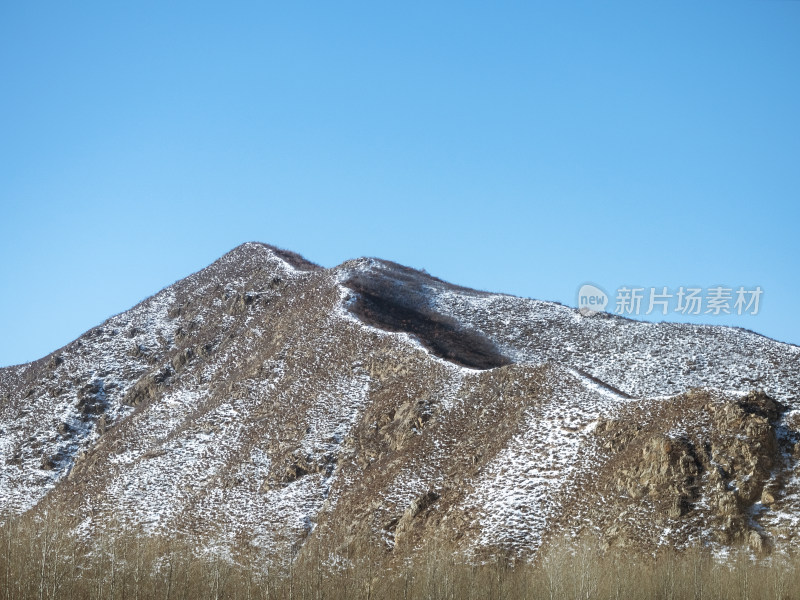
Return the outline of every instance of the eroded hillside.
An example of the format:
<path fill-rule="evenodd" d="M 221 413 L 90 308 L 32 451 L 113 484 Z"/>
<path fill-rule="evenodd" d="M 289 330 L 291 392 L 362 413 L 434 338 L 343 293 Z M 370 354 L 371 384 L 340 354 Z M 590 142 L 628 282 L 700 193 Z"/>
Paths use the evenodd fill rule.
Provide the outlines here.
<path fill-rule="evenodd" d="M 609 544 L 642 546 L 746 543 L 759 552 L 795 546 L 800 525 L 798 454 L 800 349 L 735 328 L 642 323 L 605 315 L 589 317 L 562 305 L 460 288 L 400 265 L 374 259 L 357 259 L 328 270 L 266 245 L 249 243 L 81 336 L 78 340 L 34 363 L 0 370 L 0 517 L 52 508 L 69 515 L 81 536 L 112 525 L 140 527 L 148 532 L 199 533 L 209 546 L 250 544 L 279 556 L 302 551 L 311 539 L 328 540 L 341 550 L 365 544 L 391 558 L 432 539 L 474 557 L 502 551 L 527 558 L 552 540 L 591 532 Z"/>

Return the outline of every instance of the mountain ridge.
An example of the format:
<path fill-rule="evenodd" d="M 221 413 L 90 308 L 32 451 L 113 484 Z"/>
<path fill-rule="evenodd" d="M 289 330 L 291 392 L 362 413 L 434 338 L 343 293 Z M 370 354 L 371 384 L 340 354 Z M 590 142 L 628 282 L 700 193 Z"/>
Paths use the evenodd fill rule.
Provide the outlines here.
<path fill-rule="evenodd" d="M 33 363 L 0 369 L 0 519 L 51 508 L 72 516 L 76 531 L 87 536 L 108 519 L 153 532 L 202 535 L 208 545 L 254 544 L 277 557 L 289 547 L 300 553 L 310 539 L 336 539 L 339 547 L 366 544 L 394 557 L 432 539 L 474 556 L 496 550 L 528 558 L 554 538 L 597 527 L 609 544 L 671 545 L 747 543 L 761 551 L 795 545 L 800 489 L 795 457 L 800 348 L 744 330 L 724 327 L 641 322 L 610 315 L 587 317 L 561 304 L 463 288 L 390 261 L 360 257 L 328 269 L 266 244 L 249 241 Z M 633 521 L 616 519 L 614 511 L 639 515 Z"/>

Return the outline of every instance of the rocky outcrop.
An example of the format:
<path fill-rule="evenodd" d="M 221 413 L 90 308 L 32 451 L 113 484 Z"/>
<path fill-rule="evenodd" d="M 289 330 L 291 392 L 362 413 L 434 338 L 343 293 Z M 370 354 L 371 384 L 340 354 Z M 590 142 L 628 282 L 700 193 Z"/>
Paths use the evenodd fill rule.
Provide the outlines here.
<path fill-rule="evenodd" d="M 594 477 L 597 487 L 593 492 L 607 504 L 601 509 L 588 510 L 583 518 L 609 523 L 609 543 L 641 543 L 641 523 L 635 518 L 627 520 L 612 517 L 615 509 L 622 515 L 649 515 L 661 528 L 677 534 L 676 544 L 691 538 L 725 544 L 748 543 L 760 552 L 768 549 L 768 537 L 758 519 L 782 493 L 782 471 L 792 468 L 784 460 L 792 452 L 795 433 L 785 430 L 781 420 L 786 408 L 762 392 L 751 392 L 738 398 L 697 390 L 676 398 L 660 401 L 650 413 L 635 405 L 614 420 L 600 420 L 595 430 L 597 444 L 608 461 Z M 658 540 L 650 538 L 649 543 L 656 544 Z"/>

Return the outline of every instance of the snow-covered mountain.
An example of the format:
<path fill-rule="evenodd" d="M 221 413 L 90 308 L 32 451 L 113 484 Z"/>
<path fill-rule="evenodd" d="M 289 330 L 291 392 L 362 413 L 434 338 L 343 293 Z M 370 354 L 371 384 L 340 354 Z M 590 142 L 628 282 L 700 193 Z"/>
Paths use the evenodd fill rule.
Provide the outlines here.
<path fill-rule="evenodd" d="M 499 550 L 527 558 L 550 541 L 587 532 L 610 544 L 640 546 L 749 543 L 758 552 L 798 545 L 800 506 L 800 348 L 734 328 L 637 322 L 603 314 L 588 316 L 558 304 L 465 289 L 388 261 L 358 258 L 328 270 L 265 244 L 247 243 L 35 363 L 0 369 L 0 517 L 51 509 L 71 516 L 78 532 L 87 535 L 112 524 L 157 532 L 201 534 L 209 545 L 252 544 L 276 555 L 301 551 L 311 538 L 333 540 L 342 551 L 363 543 L 394 556 L 431 539 L 476 557 Z"/>

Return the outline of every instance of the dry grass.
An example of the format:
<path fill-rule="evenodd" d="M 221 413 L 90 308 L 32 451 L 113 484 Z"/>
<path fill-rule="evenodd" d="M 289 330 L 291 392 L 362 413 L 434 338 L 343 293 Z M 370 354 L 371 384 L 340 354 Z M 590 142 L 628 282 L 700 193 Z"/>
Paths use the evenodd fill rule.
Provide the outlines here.
<path fill-rule="evenodd" d="M 233 559 L 198 553 L 190 542 L 126 534 L 96 538 L 90 545 L 76 543 L 59 521 L 48 518 L 35 520 L 23 518 L 0 526 L 0 599 L 172 599 L 301 599 L 305 600 L 440 599 L 620 599 L 787 599 L 800 597 L 800 562 L 789 558 L 773 556 L 756 560 L 744 551 L 736 551 L 724 565 L 700 549 L 681 553 L 665 551 L 655 557 L 616 551 L 600 552 L 594 544 L 560 545 L 534 563 L 513 564 L 503 559 L 474 566 L 441 548 L 425 548 L 400 565 L 383 566 L 366 550 L 357 557 L 335 557 L 322 547 L 306 548 L 300 557 L 274 567 L 253 549 L 239 551 Z"/>

